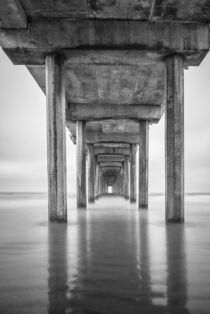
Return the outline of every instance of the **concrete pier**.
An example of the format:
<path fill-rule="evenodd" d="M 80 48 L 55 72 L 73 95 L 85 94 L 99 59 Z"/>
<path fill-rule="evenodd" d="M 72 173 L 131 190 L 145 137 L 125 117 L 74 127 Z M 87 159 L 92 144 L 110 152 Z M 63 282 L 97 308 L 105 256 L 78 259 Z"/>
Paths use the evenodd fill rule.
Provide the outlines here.
<path fill-rule="evenodd" d="M 125 1 L 54 1 L 52 7 L 52 1 L 11 0 L 0 3 L 0 46 L 14 64 L 25 65 L 47 98 L 48 148 L 49 220 L 58 221 L 67 221 L 66 186 L 65 126 L 68 128 L 72 142 L 77 145 L 77 207 L 86 207 L 86 148 L 89 144 L 88 189 L 88 201 L 93 202 L 96 197 L 102 193 L 107 193 L 108 186 L 113 186 L 112 190 L 125 195 L 126 199 L 130 197 L 130 203 L 135 202 L 138 196 L 138 208 L 148 208 L 148 126 L 159 122 L 166 111 L 166 222 L 184 222 L 184 138 L 183 69 L 192 66 L 199 66 L 210 49 L 210 14 L 208 1 L 172 1 L 135 0 Z M 139 187 L 136 189 L 136 166 L 134 146 L 139 144 Z"/>
<path fill-rule="evenodd" d="M 130 201 L 131 203 L 135 203 L 136 201 L 136 146 L 135 144 L 131 144 L 130 147 L 131 152 L 130 155 Z"/>
<path fill-rule="evenodd" d="M 65 88 L 64 65 L 64 60 L 62 56 L 58 55 L 50 55 L 46 57 L 46 78 L 47 120 L 47 145 L 48 167 L 48 196 L 49 194 L 48 202 L 49 220 L 52 221 L 67 222 L 67 199 L 66 166 L 66 141 L 65 126 L 66 122 L 65 107 Z"/>
<path fill-rule="evenodd" d="M 77 121 L 76 127 L 77 135 L 76 155 L 77 159 L 77 175 L 76 173 L 77 179 L 77 207 L 80 208 L 86 208 L 86 143 L 85 139 L 86 135 L 86 125 L 85 121 Z"/>
<path fill-rule="evenodd" d="M 165 125 L 166 149 L 166 222 L 184 222 L 184 79 L 183 56 L 175 55 L 166 59 L 167 73 L 167 92 L 166 111 L 165 115 L 166 119 Z"/>
<path fill-rule="evenodd" d="M 139 204 L 139 208 L 147 208 L 148 206 L 148 150 L 149 130 L 149 126 L 148 122 L 144 121 L 140 121 L 139 126 L 139 201 L 138 206 Z"/>

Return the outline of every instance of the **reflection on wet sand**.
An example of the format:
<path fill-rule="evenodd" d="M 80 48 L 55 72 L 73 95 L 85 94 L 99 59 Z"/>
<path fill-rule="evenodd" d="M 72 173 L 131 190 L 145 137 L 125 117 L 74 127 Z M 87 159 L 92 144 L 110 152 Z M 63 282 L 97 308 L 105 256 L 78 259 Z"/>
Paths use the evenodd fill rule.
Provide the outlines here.
<path fill-rule="evenodd" d="M 167 303 L 168 313 L 175 314 L 190 314 L 190 312 L 187 308 L 187 297 L 188 293 L 187 288 L 187 272 L 185 250 L 185 229 L 183 225 L 175 225 L 171 224 L 171 225 L 166 226 L 166 232 L 167 254 Z"/>
<path fill-rule="evenodd" d="M 48 313 L 52 314 L 65 313 L 68 306 L 67 302 L 68 280 L 68 270 L 67 251 L 68 247 L 67 238 L 67 226 L 60 224 L 51 224 L 48 228 L 49 253 L 49 266 L 48 270 L 49 272 L 48 285 L 49 289 L 48 292 L 49 304 L 49 308 Z"/>
<path fill-rule="evenodd" d="M 154 197 L 151 201 L 149 210 L 139 211 L 122 198 L 99 199 L 88 211 L 72 209 L 68 212 L 69 221 L 68 225 L 52 224 L 47 224 L 47 202 L 45 198 L 32 195 L 31 199 L 14 195 L 0 200 L 0 314 L 66 314 L 70 313 L 79 314 L 190 314 L 209 314 L 210 302 L 209 288 L 210 284 L 210 239 L 209 235 L 210 223 L 210 196 L 195 196 L 187 198 L 186 207 L 186 225 L 164 225 L 164 198 Z"/>
<path fill-rule="evenodd" d="M 160 250 L 151 251 L 155 241 L 152 230 L 154 226 L 150 224 L 147 211 L 139 213 L 136 209 L 114 208 L 93 207 L 87 211 L 78 211 L 76 222 L 66 228 L 60 225 L 53 225 L 49 227 L 49 307 L 48 314 L 63 313 L 109 313 L 113 314 L 158 313 L 163 314 L 178 313 L 185 314 L 190 313 L 187 309 L 187 288 L 184 228 L 171 225 L 165 229 L 162 225 L 159 232 L 165 237 L 163 242 L 159 242 Z M 167 243 L 165 250 L 161 250 L 162 243 Z M 159 252 L 165 252 L 166 256 L 158 257 Z M 68 260 L 71 256 L 75 261 Z M 71 252 L 74 251 L 74 257 Z M 151 252 L 153 256 L 151 261 Z M 72 270 L 74 274 L 70 275 Z"/>

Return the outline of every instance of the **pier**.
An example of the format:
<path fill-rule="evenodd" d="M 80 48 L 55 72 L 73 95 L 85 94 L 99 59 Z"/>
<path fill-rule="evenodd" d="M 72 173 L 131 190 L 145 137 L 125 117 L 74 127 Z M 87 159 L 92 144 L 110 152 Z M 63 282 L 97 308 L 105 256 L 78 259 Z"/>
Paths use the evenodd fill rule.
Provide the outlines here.
<path fill-rule="evenodd" d="M 48 193 L 49 221 L 67 222 L 66 146 L 66 140 L 71 140 L 76 144 L 77 157 L 76 172 L 77 196 L 77 207 L 85 209 L 88 203 L 94 203 L 98 197 L 108 194 L 121 195 L 131 203 L 136 203 L 140 210 L 148 209 L 148 180 L 149 166 L 148 159 L 149 129 L 165 115 L 165 179 L 166 183 L 165 210 L 166 223 L 184 223 L 184 70 L 191 66 L 199 66 L 209 50 L 209 38 L 210 2 L 197 0 L 171 1 L 167 0 L 159 1 L 152 0 L 138 1 L 92 1 L 55 1 L 9 0 L 0 2 L 0 46 L 15 65 L 25 65 L 46 96 L 47 125 L 48 177 Z M 70 137 L 66 139 L 65 131 L 68 127 Z"/>

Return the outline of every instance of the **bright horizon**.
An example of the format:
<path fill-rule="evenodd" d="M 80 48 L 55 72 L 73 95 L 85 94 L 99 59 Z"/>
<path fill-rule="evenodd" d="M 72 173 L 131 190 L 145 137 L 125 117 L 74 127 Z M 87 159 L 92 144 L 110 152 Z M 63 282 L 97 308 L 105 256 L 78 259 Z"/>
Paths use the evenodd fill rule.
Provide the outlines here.
<path fill-rule="evenodd" d="M 46 127 L 45 96 L 25 67 L 13 65 L 1 49 L 0 52 L 0 160 L 0 192 L 47 192 Z M 210 193 L 210 148 L 209 140 L 210 136 L 210 74 L 209 70 L 210 66 L 210 54 L 203 61 L 199 67 L 190 67 L 185 73 L 185 193 Z M 164 127 L 164 115 L 157 125 L 150 126 L 149 145 L 149 193 L 164 193 L 165 187 Z M 75 146 L 70 139 L 68 129 L 66 133 L 67 155 L 67 172 L 68 194 L 76 194 L 76 159 Z"/>

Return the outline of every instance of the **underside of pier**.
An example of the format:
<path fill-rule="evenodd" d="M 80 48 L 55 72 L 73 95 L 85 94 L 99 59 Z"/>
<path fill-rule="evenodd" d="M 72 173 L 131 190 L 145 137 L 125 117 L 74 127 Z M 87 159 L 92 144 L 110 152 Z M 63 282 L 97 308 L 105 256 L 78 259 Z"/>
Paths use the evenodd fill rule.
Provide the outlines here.
<path fill-rule="evenodd" d="M 148 179 L 149 163 L 148 159 L 149 129 L 153 124 L 158 123 L 165 112 L 166 208 L 166 222 L 184 222 L 184 70 L 191 66 L 199 66 L 209 49 L 210 0 L 131 0 L 127 1 L 79 0 L 44 0 L 10 0 L 0 2 L 0 45 L 13 63 L 26 66 L 46 96 L 47 116 L 49 220 L 67 222 L 66 153 L 65 127 L 69 130 L 70 138 L 76 146 L 77 154 L 77 208 L 87 208 L 87 201 L 92 204 L 99 196 L 109 193 L 121 195 L 142 209 L 148 208 Z"/>

